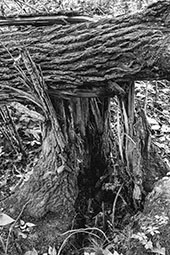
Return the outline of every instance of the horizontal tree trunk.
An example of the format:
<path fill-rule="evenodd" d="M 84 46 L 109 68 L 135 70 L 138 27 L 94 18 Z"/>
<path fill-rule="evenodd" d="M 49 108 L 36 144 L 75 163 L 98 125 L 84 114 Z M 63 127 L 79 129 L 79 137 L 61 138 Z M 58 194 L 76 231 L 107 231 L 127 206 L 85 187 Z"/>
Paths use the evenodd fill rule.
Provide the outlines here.
<path fill-rule="evenodd" d="M 170 3 L 167 1 L 160 1 L 154 4 L 143 13 L 141 13 L 114 20 L 113 18 L 102 19 L 96 22 L 86 22 L 81 24 L 67 25 L 60 25 L 36 27 L 27 27 L 23 29 L 12 29 L 7 32 L 0 33 L 0 84 L 8 83 L 10 85 L 14 85 L 21 84 L 13 65 L 16 59 L 19 59 L 22 48 L 27 48 L 36 63 L 41 65 L 43 75 L 51 93 L 57 94 L 57 90 L 69 89 L 73 92 L 78 88 L 84 89 L 101 86 L 107 87 L 108 81 L 113 80 L 117 82 L 121 85 L 121 81 L 165 78 L 169 80 L 169 73 L 170 69 L 169 60 L 170 55 L 169 50 L 170 31 L 169 28 L 169 14 Z"/>

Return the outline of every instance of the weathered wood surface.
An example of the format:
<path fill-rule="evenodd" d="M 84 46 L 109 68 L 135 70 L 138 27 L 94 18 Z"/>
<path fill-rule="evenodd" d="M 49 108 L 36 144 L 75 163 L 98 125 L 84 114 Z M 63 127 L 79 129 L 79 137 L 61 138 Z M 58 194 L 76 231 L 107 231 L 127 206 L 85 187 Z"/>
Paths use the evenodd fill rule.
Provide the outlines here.
<path fill-rule="evenodd" d="M 10 52 L 14 58 L 18 58 L 23 48 L 27 48 L 36 63 L 41 65 L 45 80 L 52 93 L 57 93 L 57 89 L 70 89 L 83 88 L 99 87 L 106 86 L 109 81 L 116 81 L 121 85 L 121 81 L 152 79 L 169 79 L 170 63 L 170 50 L 169 46 L 170 38 L 170 1 L 159 1 L 151 6 L 143 12 L 137 14 L 115 19 L 110 18 L 104 19 L 94 22 L 86 22 L 81 24 L 44 26 L 39 27 L 27 26 L 24 28 L 1 32 L 0 37 L 0 84 L 16 85 L 20 83 L 18 75 L 13 66 L 14 61 L 9 53 Z"/>
<path fill-rule="evenodd" d="M 86 22 L 90 21 L 94 21 L 95 19 L 86 15 L 82 15 L 75 12 L 64 11 L 62 12 L 45 14 L 41 14 L 37 15 L 36 14 L 30 15 L 20 15 L 16 17 L 17 16 L 8 16 L 6 17 L 0 16 L 0 26 L 12 26 L 17 25 L 15 26 L 26 25 L 40 26 L 47 25 L 59 24 L 61 25 L 72 24 Z"/>
<path fill-rule="evenodd" d="M 23 91 L 25 88 L 29 89 L 30 97 L 27 93 L 28 100 L 34 97 L 34 101 L 38 102 L 39 106 L 44 117 L 44 121 L 42 123 L 42 144 L 37 158 L 31 165 L 27 164 L 27 177 L 23 174 L 24 177 L 17 183 L 10 196 L 0 201 L 0 207 L 4 208 L 7 214 L 15 218 L 22 213 L 22 218 L 29 222 L 29 221 L 36 222 L 36 228 L 34 233 L 34 237 L 30 235 L 25 244 L 22 251 L 18 253 L 12 252 L 8 254 L 24 254 L 29 249 L 38 245 L 40 249 L 45 249 L 47 246 L 46 242 L 54 242 L 59 239 L 62 239 L 59 232 L 64 232 L 68 229 L 75 214 L 75 208 L 74 206 L 78 193 L 77 177 L 79 173 L 80 164 L 83 147 L 83 142 L 79 141 L 73 129 L 76 124 L 78 130 L 78 116 L 75 120 L 75 123 L 70 124 L 71 120 L 73 121 L 73 115 L 71 105 L 66 104 L 62 107 L 63 102 L 60 101 L 60 109 L 57 109 L 64 113 L 57 119 L 56 114 L 46 91 L 38 70 L 27 52 L 23 56 L 22 63 L 25 63 L 25 68 L 27 71 L 27 78 L 23 84 Z M 64 126 L 61 130 L 59 120 L 59 118 L 62 124 L 64 120 Z M 66 119 L 65 109 L 66 109 L 68 115 Z M 25 78 L 25 73 L 22 73 L 22 77 Z M 22 241 L 20 247 L 24 246 Z"/>

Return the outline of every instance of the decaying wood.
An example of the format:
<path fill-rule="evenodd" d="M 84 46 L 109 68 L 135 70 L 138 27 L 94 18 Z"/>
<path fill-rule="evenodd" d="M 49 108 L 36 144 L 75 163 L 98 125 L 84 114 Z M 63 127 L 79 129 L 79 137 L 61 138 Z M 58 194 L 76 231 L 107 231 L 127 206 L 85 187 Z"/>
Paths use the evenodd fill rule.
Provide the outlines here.
<path fill-rule="evenodd" d="M 100 20 L 96 22 L 86 22 L 81 24 L 67 25 L 60 25 L 36 27 L 26 27 L 22 30 L 13 30 L 0 33 L 0 39 L 1 43 L 0 48 L 0 75 L 1 85 L 5 82 L 9 84 L 21 84 L 13 67 L 13 60 L 10 55 L 9 52 L 13 55 L 14 59 L 20 57 L 20 52 L 23 48 L 27 48 L 36 63 L 41 65 L 44 78 L 51 92 L 59 90 L 70 90 L 79 88 L 84 89 L 90 88 L 93 86 L 107 87 L 107 82 L 112 80 L 120 84 L 122 81 L 165 78 L 169 79 L 169 42 L 170 22 L 169 13 L 170 5 L 169 1 L 158 1 L 145 11 L 145 12 L 117 19 L 109 18 Z"/>
<path fill-rule="evenodd" d="M 33 168 L 33 172 L 15 191 L 13 195 L 1 204 L 12 216 L 26 205 L 23 214 L 37 219 L 45 218 L 48 213 L 54 216 L 50 224 L 47 219 L 47 226 L 54 227 L 53 237 L 57 228 L 67 229 L 72 219 L 71 215 L 74 211 L 74 206 L 77 196 L 77 178 L 80 173 L 80 185 L 84 186 L 83 180 L 88 176 L 92 193 L 95 189 L 95 185 L 109 165 L 108 158 L 110 151 L 109 134 L 110 130 L 108 114 L 109 104 L 109 98 L 117 94 L 120 98 L 125 96 L 125 85 L 132 84 L 136 80 L 140 79 L 165 78 L 169 79 L 169 57 L 170 24 L 169 17 L 170 3 L 166 1 L 161 1 L 151 6 L 143 13 L 116 19 L 109 18 L 96 21 L 90 21 L 72 25 L 61 25 L 34 27 L 34 26 L 4 31 L 0 34 L 0 84 L 1 88 L 0 99 L 1 103 L 15 99 L 25 99 L 30 100 L 43 110 L 45 118 L 42 150 L 38 160 Z M 26 67 L 23 60 L 25 47 L 27 48 L 33 60 L 41 66 L 45 84 L 34 64 L 30 68 L 30 63 L 26 61 Z M 45 101 L 35 98 L 33 91 L 29 94 L 27 90 L 33 83 L 36 91 Z M 133 163 L 131 157 L 136 157 L 133 168 L 140 162 L 137 153 L 134 155 L 127 155 L 129 162 Z M 55 115 L 48 97 L 47 88 L 56 111 Z M 27 89 L 22 89 L 24 80 L 28 84 Z M 132 109 L 128 108 L 127 114 L 131 115 Z M 66 225 L 65 218 L 69 219 Z M 25 75 L 25 80 L 22 76 L 21 73 Z M 132 132 L 127 134 L 132 137 Z M 57 225 L 60 220 L 60 226 Z"/>
<path fill-rule="evenodd" d="M 92 188 L 94 193 L 96 180 L 100 177 L 108 163 L 106 159 L 110 151 L 109 136 L 109 120 L 107 115 L 109 106 L 109 98 L 78 98 L 74 97 L 70 99 L 56 98 L 53 94 L 53 106 L 47 92 L 47 88 L 44 83 L 41 73 L 37 68 L 27 51 L 21 54 L 20 64 L 25 67 L 25 72 L 18 63 L 15 64 L 18 71 L 18 75 L 23 83 L 23 89 L 10 89 L 9 86 L 4 84 L 1 89 L 2 104 L 6 102 L 2 100 L 7 96 L 6 103 L 13 98 L 23 100 L 31 100 L 40 109 L 43 114 L 45 119 L 42 123 L 42 138 L 43 142 L 38 159 L 31 168 L 28 168 L 27 176 L 16 186 L 11 195 L 0 204 L 5 210 L 7 214 L 15 218 L 24 208 L 22 215 L 26 220 L 30 220 L 37 223 L 39 228 L 35 232 L 41 236 L 41 240 L 47 240 L 54 243 L 59 238 L 58 234 L 68 229 L 75 214 L 75 204 L 78 193 L 78 176 L 81 171 L 81 177 L 89 175 L 90 182 L 90 187 L 87 187 L 89 183 L 85 184 L 87 188 Z M 37 247 L 37 245 L 43 249 L 44 244 L 39 240 L 32 240 L 32 245 Z M 45 237 L 43 236 L 44 230 L 48 230 Z M 26 252 L 25 247 L 22 252 Z M 7 93 L 10 91 L 10 97 Z M 30 245 L 29 242 L 27 249 Z"/>
<path fill-rule="evenodd" d="M 13 16 L 6 17 L 0 16 L 0 26 L 22 26 L 20 25 L 28 26 L 26 25 L 38 26 L 58 24 L 62 24 L 62 25 L 79 23 L 86 22 L 95 21 L 95 18 L 90 17 L 85 15 L 83 16 L 75 12 L 62 12 L 64 13 L 59 12 L 57 13 L 51 13 L 47 15 L 29 15 L 31 16 L 24 15 L 12 17 Z"/>
<path fill-rule="evenodd" d="M 80 157 L 78 157 L 77 153 L 81 154 L 81 147 L 77 148 L 78 143 L 70 143 L 70 137 L 74 140 L 74 134 L 71 136 L 70 132 L 67 133 L 68 138 L 64 137 L 64 134 L 60 128 L 56 115 L 48 95 L 41 74 L 27 52 L 24 52 L 22 56 L 23 65 L 27 71 L 27 79 L 24 80 L 25 76 L 25 72 L 17 64 L 17 69 L 21 71 L 19 75 L 28 91 L 25 95 L 27 97 L 27 101 L 32 94 L 32 100 L 40 109 L 46 121 L 42 122 L 42 139 L 43 141 L 40 153 L 38 159 L 34 164 L 33 167 L 28 168 L 27 178 L 26 176 L 18 184 L 13 191 L 10 197 L 4 200 L 1 204 L 8 214 L 15 218 L 22 212 L 22 217 L 32 218 L 33 222 L 36 218 L 37 226 L 36 234 L 41 236 L 40 239 L 49 240 L 51 235 L 54 237 L 50 240 L 56 240 L 57 236 L 56 235 L 61 231 L 66 231 L 74 215 L 74 204 L 77 197 L 77 178 L 79 171 L 79 163 Z M 45 239 L 42 234 L 45 229 L 48 230 Z M 50 222 L 45 216 L 50 213 Z M 2 88 L 1 93 L 5 93 L 5 87 Z M 35 244 L 37 243 L 36 239 L 31 241 Z M 40 221 L 43 217 L 44 222 Z M 22 98 L 22 91 L 20 91 L 21 96 Z M 27 247 L 28 249 L 30 242 Z"/>

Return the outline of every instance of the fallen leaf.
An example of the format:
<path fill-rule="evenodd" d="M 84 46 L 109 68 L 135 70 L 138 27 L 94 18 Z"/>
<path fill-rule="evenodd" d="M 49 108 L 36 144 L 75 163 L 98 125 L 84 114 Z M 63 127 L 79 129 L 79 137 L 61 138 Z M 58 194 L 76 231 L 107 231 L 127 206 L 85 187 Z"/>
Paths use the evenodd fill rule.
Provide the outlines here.
<path fill-rule="evenodd" d="M 159 123 L 153 118 L 147 117 L 147 121 L 148 121 L 150 125 L 159 125 Z"/>
<path fill-rule="evenodd" d="M 10 224 L 15 221 L 15 220 L 6 214 L 2 213 L 0 213 L 0 226 L 4 226 Z"/>
<path fill-rule="evenodd" d="M 23 255 L 38 255 L 38 253 L 33 247 L 33 250 L 32 251 L 28 251 Z"/>

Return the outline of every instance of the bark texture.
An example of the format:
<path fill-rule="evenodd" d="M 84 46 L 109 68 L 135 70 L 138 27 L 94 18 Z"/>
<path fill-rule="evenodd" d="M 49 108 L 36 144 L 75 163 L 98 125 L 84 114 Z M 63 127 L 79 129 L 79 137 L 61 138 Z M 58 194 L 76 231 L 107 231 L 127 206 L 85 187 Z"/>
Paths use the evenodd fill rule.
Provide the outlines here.
<path fill-rule="evenodd" d="M 81 185 L 86 189 L 88 194 L 94 193 L 96 183 L 108 165 L 108 156 L 110 152 L 109 135 L 109 120 L 108 116 L 109 102 L 109 98 L 81 98 L 61 99 L 52 98 L 53 106 L 47 93 L 47 89 L 40 73 L 28 52 L 22 52 L 20 66 L 17 62 L 15 67 L 23 84 L 22 90 L 17 89 L 13 89 L 7 85 L 2 85 L 1 98 L 6 98 L 6 103 L 12 99 L 25 99 L 30 100 L 39 107 L 46 120 L 42 124 L 42 137 L 43 141 L 40 154 L 38 159 L 32 167 L 28 169 L 28 172 L 22 183 L 19 183 L 9 198 L 3 201 L 0 205 L 4 208 L 8 214 L 14 218 L 22 213 L 22 219 L 36 223 L 36 229 L 33 236 L 30 235 L 24 248 L 21 239 L 21 254 L 26 251 L 32 246 L 36 247 L 43 252 L 46 247 L 51 243 L 60 242 L 62 238 L 60 234 L 68 229 L 75 214 L 75 204 L 78 194 L 78 187 L 78 177 Z M 85 177 L 88 183 L 83 183 Z M 5 103 L 2 99 L 1 104 Z M 24 67 L 25 71 L 20 67 Z"/>
<path fill-rule="evenodd" d="M 57 230 L 63 231 L 67 229 L 73 217 L 75 203 L 77 196 L 77 177 L 80 185 L 92 188 L 91 193 L 95 192 L 96 184 L 109 165 L 110 148 L 109 137 L 110 130 L 108 113 L 109 105 L 109 97 L 116 95 L 120 97 L 125 96 L 125 87 L 139 79 L 164 78 L 169 78 L 170 60 L 169 44 L 170 40 L 170 20 L 169 16 L 170 6 L 169 1 L 160 1 L 154 4 L 143 13 L 116 19 L 104 19 L 94 22 L 89 21 L 81 24 L 34 27 L 27 27 L 0 33 L 0 85 L 2 89 L 0 96 L 1 102 L 5 103 L 5 99 L 12 100 L 17 98 L 30 100 L 43 109 L 46 118 L 44 140 L 39 160 L 33 168 L 33 172 L 23 184 L 15 190 L 15 194 L 0 205 L 5 206 L 12 216 L 24 208 L 23 215 L 33 218 L 38 221 L 41 234 L 48 228 L 48 240 L 55 239 Z M 34 65 L 30 68 L 29 60 L 26 67 L 23 60 L 23 51 L 27 48 L 34 62 L 40 66 L 57 114 L 49 110 L 50 100 L 41 101 L 40 98 L 48 98 L 45 87 L 38 87 L 38 94 L 42 96 L 36 100 L 32 93 L 28 98 L 27 89 L 32 83 L 36 86 L 42 82 Z M 137 168 L 141 161 L 138 154 L 126 154 L 126 161 L 133 169 Z M 137 184 L 141 179 L 141 172 L 139 168 L 139 173 L 136 177 L 136 193 L 132 193 L 137 201 L 142 193 L 138 191 L 142 183 Z M 133 103 L 129 107 L 124 103 L 127 113 L 123 116 L 132 118 L 130 124 L 132 128 L 133 116 Z M 20 62 L 21 69 L 16 70 L 15 66 Z M 22 88 L 22 92 L 16 89 L 10 91 L 12 87 Z M 130 148 L 131 144 L 125 141 L 126 148 Z M 18 73 L 24 70 L 24 79 Z M 129 100 L 134 96 L 129 91 Z M 23 87 L 23 81 L 27 82 L 27 87 Z M 88 175 L 87 185 L 83 182 Z M 132 133 L 127 133 L 131 137 L 133 132 L 131 127 Z M 46 219 L 42 225 L 41 219 Z M 137 161 L 132 162 L 135 156 Z M 48 117 L 52 114 L 52 120 Z M 27 80 L 30 75 L 31 79 Z M 48 218 L 53 215 L 52 219 Z"/>
<path fill-rule="evenodd" d="M 43 248 L 47 247 L 49 242 L 53 243 L 60 239 L 59 234 L 67 230 L 73 218 L 75 211 L 74 204 L 78 193 L 77 178 L 79 171 L 79 161 L 81 161 L 81 154 L 83 147 L 83 144 L 81 148 L 81 140 L 77 141 L 72 125 L 69 121 L 72 120 L 71 110 L 67 114 L 69 115 L 65 127 L 67 130 L 66 134 L 60 127 L 56 114 L 48 95 L 46 92 L 46 87 L 40 73 L 27 51 L 22 54 L 22 63 L 27 71 L 27 78 L 24 71 L 16 63 L 18 72 L 20 70 L 19 76 L 28 91 L 24 93 L 24 97 L 28 100 L 32 97 L 32 102 L 42 109 L 40 109 L 46 120 L 42 123 L 42 139 L 43 141 L 38 160 L 34 162 L 33 166 L 28 168 L 27 177 L 25 175 L 22 182 L 17 185 L 11 196 L 4 200 L 1 205 L 9 215 L 16 219 L 17 215 L 22 215 L 22 218 L 36 222 L 36 228 L 33 235 L 28 238 L 24 248 L 21 239 L 21 250 L 16 252 L 22 254 L 33 246 L 39 246 L 39 250 L 43 252 Z M 8 94 L 9 87 L 4 87 L 1 91 L 4 97 Z M 18 93 L 18 97 L 21 98 L 23 94 L 21 90 L 15 90 L 14 94 Z M 68 111 L 70 110 L 65 106 L 64 108 L 60 107 L 64 113 L 66 107 Z M 12 253 L 14 255 L 15 248 Z M 59 116 L 64 118 L 66 116 Z M 6 104 L 8 101 L 7 97 Z"/>
<path fill-rule="evenodd" d="M 51 92 L 57 94 L 57 89 L 72 89 L 75 93 L 74 89 L 81 88 L 91 88 L 95 86 L 103 86 L 107 87 L 108 81 L 113 80 L 118 82 L 130 80 L 158 78 L 169 78 L 169 32 L 170 20 L 169 15 L 170 3 L 167 1 L 159 1 L 150 7 L 145 12 L 116 19 L 110 18 L 104 19 L 94 22 L 86 22 L 81 24 L 67 25 L 59 25 L 36 27 L 27 27 L 15 30 L 11 28 L 11 31 L 0 33 L 0 39 L 1 43 L 0 48 L 0 73 L 1 83 L 5 82 L 11 85 L 20 83 L 13 67 L 14 60 L 20 56 L 23 47 L 28 49 L 35 62 L 41 66 L 45 80 Z M 11 59 L 11 53 L 14 59 Z M 110 89 L 114 90 L 114 86 Z"/>

